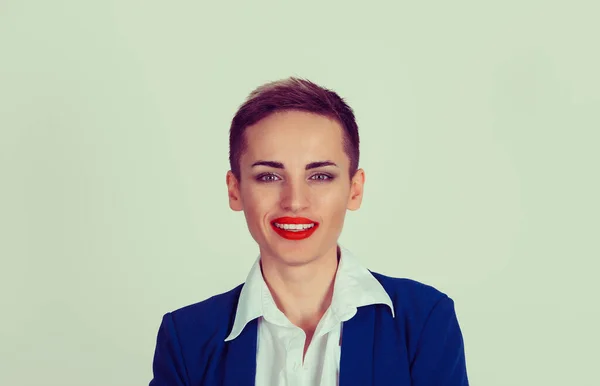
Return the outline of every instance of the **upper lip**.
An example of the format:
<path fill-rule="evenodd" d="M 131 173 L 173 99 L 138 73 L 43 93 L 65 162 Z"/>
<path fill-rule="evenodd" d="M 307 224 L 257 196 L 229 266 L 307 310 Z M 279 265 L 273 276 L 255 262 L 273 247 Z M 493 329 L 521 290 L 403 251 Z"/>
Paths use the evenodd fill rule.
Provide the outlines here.
<path fill-rule="evenodd" d="M 308 224 L 317 223 L 317 222 L 307 218 L 301 217 L 281 217 L 274 220 L 273 221 L 273 222 L 281 224 Z"/>

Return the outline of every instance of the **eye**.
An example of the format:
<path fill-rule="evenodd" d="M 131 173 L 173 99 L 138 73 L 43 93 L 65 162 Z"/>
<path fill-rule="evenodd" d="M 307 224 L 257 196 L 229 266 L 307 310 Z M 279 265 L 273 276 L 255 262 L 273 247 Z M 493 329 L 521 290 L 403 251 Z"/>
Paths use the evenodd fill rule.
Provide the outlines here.
<path fill-rule="evenodd" d="M 311 179 L 319 181 L 323 181 L 332 180 L 333 178 L 333 177 L 327 174 L 321 173 L 319 173 L 312 176 L 311 175 Z"/>
<path fill-rule="evenodd" d="M 271 182 L 275 181 L 280 178 L 279 177 L 272 173 L 265 173 L 256 177 L 256 180 L 260 182 Z"/>

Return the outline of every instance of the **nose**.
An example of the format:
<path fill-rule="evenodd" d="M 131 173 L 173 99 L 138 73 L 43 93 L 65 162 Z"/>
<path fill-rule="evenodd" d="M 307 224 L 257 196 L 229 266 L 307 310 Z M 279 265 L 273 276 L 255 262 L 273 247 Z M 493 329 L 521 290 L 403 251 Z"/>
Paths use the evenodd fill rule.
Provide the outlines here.
<path fill-rule="evenodd" d="M 289 211 L 294 213 L 299 212 L 307 208 L 310 204 L 309 195 L 309 187 L 305 183 L 299 182 L 291 182 L 288 180 L 282 185 L 281 199 L 280 203 L 283 210 Z"/>

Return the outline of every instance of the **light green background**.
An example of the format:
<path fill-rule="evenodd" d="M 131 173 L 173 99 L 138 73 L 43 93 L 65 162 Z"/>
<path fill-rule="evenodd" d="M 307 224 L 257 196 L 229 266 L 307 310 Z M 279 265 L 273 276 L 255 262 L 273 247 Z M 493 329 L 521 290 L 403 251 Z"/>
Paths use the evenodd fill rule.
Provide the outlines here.
<path fill-rule="evenodd" d="M 454 299 L 465 339 L 469 373 L 472 385 L 598 385 L 600 311 L 598 306 L 599 208 L 599 7 L 595 1 L 302 2 L 114 1 L 5 1 L 0 2 L 0 385 L 135 385 L 148 384 L 157 330 L 163 313 L 228 290 L 243 281 L 258 252 L 241 214 L 229 211 L 225 184 L 229 121 L 246 94 L 261 83 L 295 74 L 339 91 L 356 111 L 362 139 L 362 164 L 367 176 L 364 206 L 349 214 L 341 241 L 371 269 L 392 276 L 409 277 L 438 287 Z"/>

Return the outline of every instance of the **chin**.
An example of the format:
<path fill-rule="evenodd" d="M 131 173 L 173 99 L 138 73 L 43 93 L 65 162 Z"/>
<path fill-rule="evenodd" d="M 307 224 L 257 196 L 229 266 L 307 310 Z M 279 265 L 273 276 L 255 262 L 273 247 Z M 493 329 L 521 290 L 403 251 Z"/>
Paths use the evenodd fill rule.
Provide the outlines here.
<path fill-rule="evenodd" d="M 277 245 L 273 245 L 271 249 L 273 257 L 279 260 L 286 265 L 295 266 L 299 266 L 308 264 L 317 260 L 328 251 L 322 250 L 318 248 L 318 243 L 301 243 L 291 244 L 285 240 L 283 243 L 277 243 Z"/>

